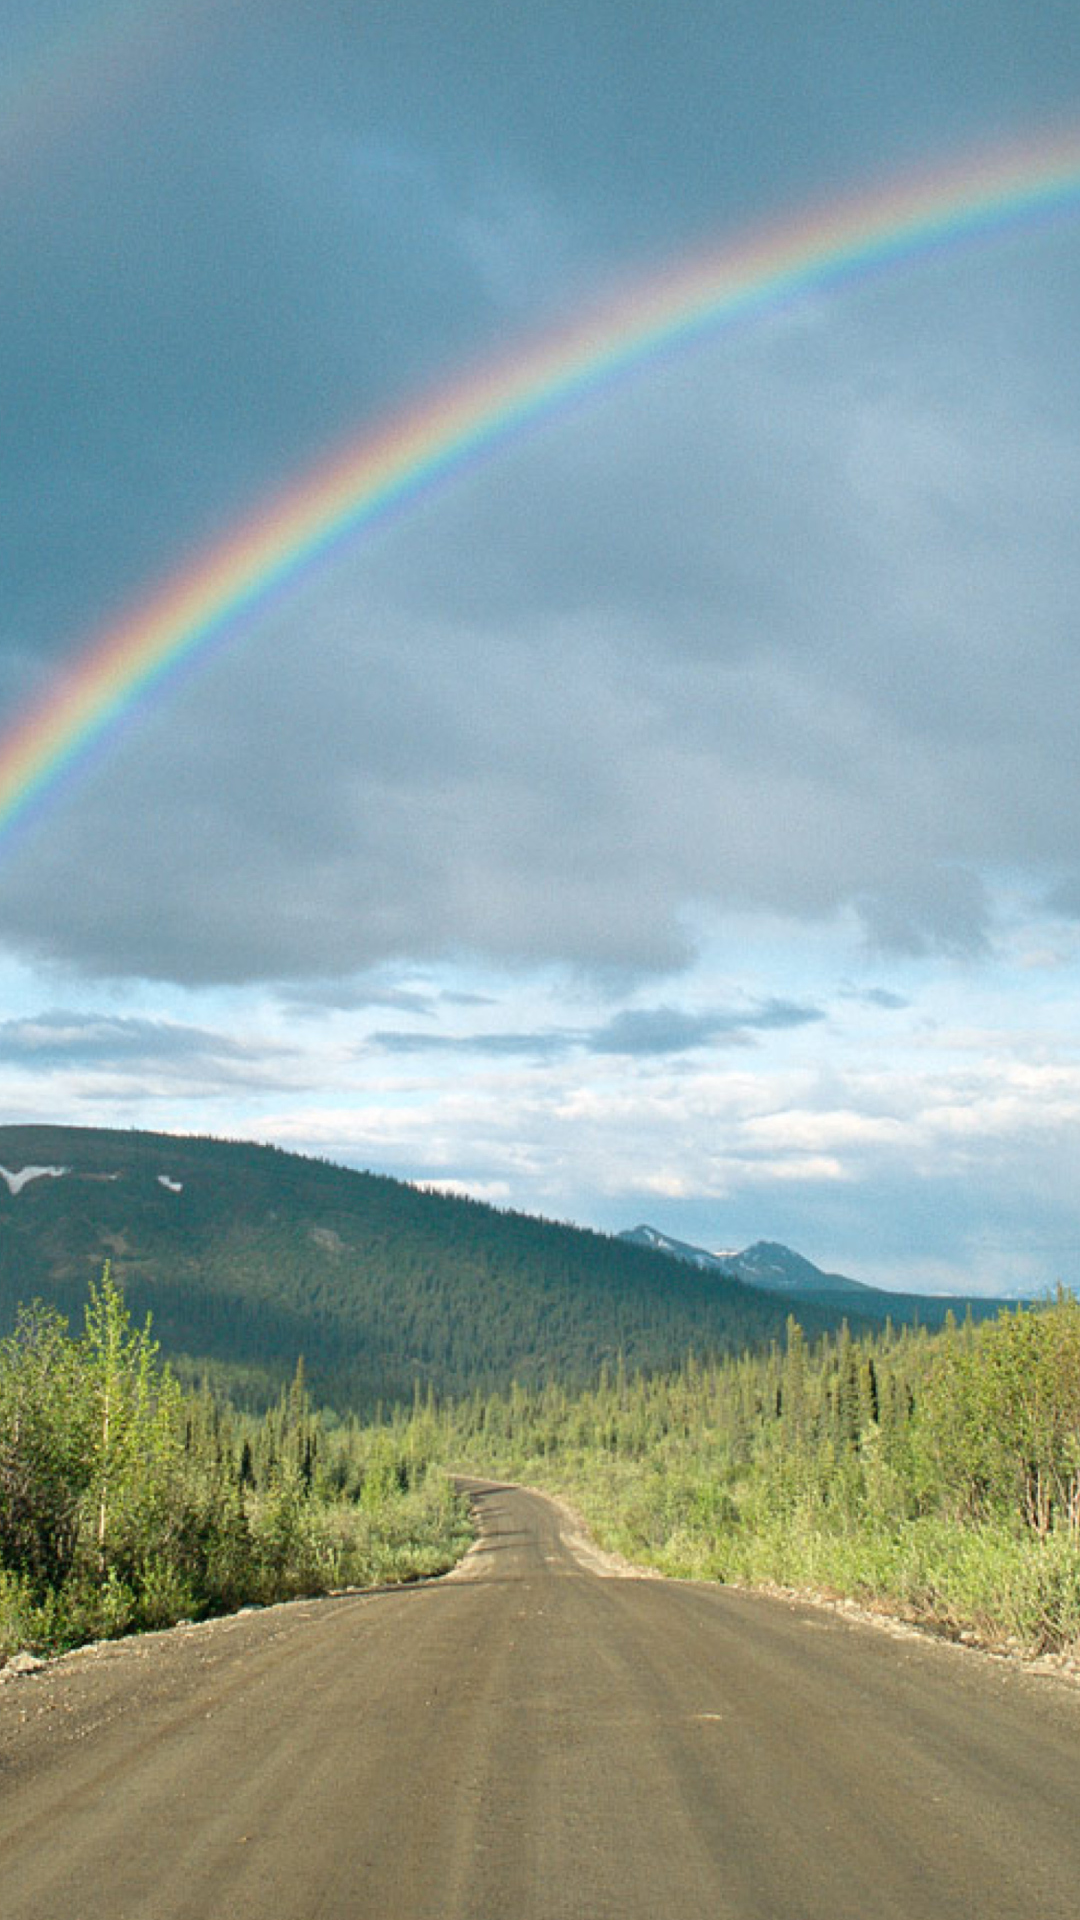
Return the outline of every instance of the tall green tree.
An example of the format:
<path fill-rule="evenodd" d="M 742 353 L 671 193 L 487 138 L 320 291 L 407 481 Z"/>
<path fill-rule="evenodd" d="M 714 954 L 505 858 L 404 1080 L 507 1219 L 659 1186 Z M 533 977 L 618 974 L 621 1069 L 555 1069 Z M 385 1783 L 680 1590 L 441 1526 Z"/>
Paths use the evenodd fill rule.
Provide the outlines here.
<path fill-rule="evenodd" d="M 63 1583 L 72 1568 L 79 1545 L 85 1495 L 91 1477 L 89 1411 L 85 1381 L 74 1344 L 67 1336 L 67 1323 L 53 1311 L 39 1304 L 20 1313 L 15 1332 L 0 1345 L 0 1564 L 25 1577 L 37 1594 Z"/>

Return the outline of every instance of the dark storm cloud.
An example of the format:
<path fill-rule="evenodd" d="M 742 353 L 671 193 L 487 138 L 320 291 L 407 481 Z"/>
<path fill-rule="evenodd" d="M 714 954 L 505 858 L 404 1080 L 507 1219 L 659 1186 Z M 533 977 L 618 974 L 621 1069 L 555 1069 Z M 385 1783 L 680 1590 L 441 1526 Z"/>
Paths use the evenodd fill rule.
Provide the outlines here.
<path fill-rule="evenodd" d="M 867 319 L 837 339 L 774 338 L 730 366 L 719 350 L 664 378 L 666 419 L 653 389 L 635 390 L 480 477 L 361 559 L 331 569 L 162 707 L 5 867 L 0 924 L 15 949 L 109 974 L 136 973 L 191 982 L 347 977 L 387 963 L 472 953 L 510 964 L 556 961 L 642 973 L 678 966 L 692 951 L 686 904 L 769 909 L 798 922 L 854 909 L 881 950 L 978 954 L 994 932 L 980 865 L 1047 873 L 1069 862 L 1078 827 L 1070 718 L 1080 700 L 1080 664 L 1068 610 L 1080 581 L 1069 511 L 1080 471 L 1063 426 L 1022 424 L 1005 401 L 976 407 L 971 333 L 956 390 L 927 413 L 919 367 L 883 366 Z M 958 488 L 967 502 L 961 522 L 937 503 Z M 843 376 L 841 356 L 859 344 L 859 374 Z"/>
<path fill-rule="evenodd" d="M 466 956 L 648 975 L 686 962 L 696 914 L 762 908 L 798 924 L 857 913 L 873 946 L 896 953 L 980 954 L 994 933 L 982 866 L 1048 878 L 1070 859 L 1078 828 L 1071 719 L 1079 699 L 1074 245 L 1066 233 L 807 308 L 653 369 L 597 406 L 507 450 L 369 550 L 323 570 L 124 737 L 4 864 L 0 934 L 18 954 L 103 975 L 192 982 L 344 980 L 391 962 Z M 0 489 L 11 567 L 0 617 L 0 696 L 13 716 L 72 637 L 358 421 L 381 412 L 653 260 L 956 140 L 956 112 L 996 134 L 1064 95 L 1080 25 L 1055 9 L 917 9 L 899 33 L 889 10 L 721 7 L 437 8 L 423 0 L 365 15 L 328 4 L 239 8 L 202 63 L 162 76 L 76 151 L 57 147 L 27 192 L 0 198 L 0 232 L 9 261 Z"/>
<path fill-rule="evenodd" d="M 162 8 L 163 43 L 141 69 L 117 40 L 122 90 L 81 98 L 76 54 L 81 34 L 101 32 L 100 8 L 69 6 L 55 23 L 25 2 L 10 9 L 13 97 L 25 59 L 28 115 L 16 191 L 0 171 L 0 234 L 6 263 L 3 345 L 5 430 L 0 492 L 8 535 L 4 634 L 59 653 L 92 622 L 348 429 L 506 341 L 507 325 L 531 327 L 641 266 L 867 174 L 879 173 L 952 144 L 1064 110 L 1080 27 L 1066 9 L 1018 9 L 1009 2 L 969 9 L 925 9 L 898 34 L 888 8 L 853 21 L 848 6 L 755 5 L 558 5 L 523 11 L 409 1 L 397 8 L 235 4 L 226 9 Z M 63 96 L 50 106 L 49 48 L 56 41 L 58 67 L 68 58 L 77 132 L 64 128 Z M 104 42 L 97 80 L 110 71 Z"/>
<path fill-rule="evenodd" d="M 368 33 L 345 36 L 346 66 L 332 78 L 309 54 L 328 43 L 308 22 L 271 12 L 208 38 L 206 58 L 157 75 L 75 148 L 48 145 L 29 189 L 6 195 L 0 174 L 0 240 L 10 264 L 2 326 L 5 436 L 0 482 L 10 570 L 0 638 L 61 654 L 93 623 L 339 438 L 484 343 L 502 316 L 454 224 L 456 196 L 443 185 L 439 204 L 410 206 L 392 182 L 361 165 L 366 136 L 348 81 L 369 74 Z"/>

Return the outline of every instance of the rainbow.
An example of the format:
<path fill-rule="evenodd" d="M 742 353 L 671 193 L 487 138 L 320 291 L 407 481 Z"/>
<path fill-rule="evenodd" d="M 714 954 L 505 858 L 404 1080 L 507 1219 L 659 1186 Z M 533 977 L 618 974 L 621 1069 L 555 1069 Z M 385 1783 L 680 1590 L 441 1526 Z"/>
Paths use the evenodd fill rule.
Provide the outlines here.
<path fill-rule="evenodd" d="M 266 503 L 82 648 L 59 683 L 0 738 L 0 847 L 32 812 L 184 667 L 209 653 L 279 589 L 348 540 L 353 540 L 553 412 L 595 392 L 654 356 L 838 283 L 1004 231 L 1033 217 L 1080 209 L 1080 133 L 984 155 L 953 168 L 807 213 L 685 262 L 374 427 Z"/>

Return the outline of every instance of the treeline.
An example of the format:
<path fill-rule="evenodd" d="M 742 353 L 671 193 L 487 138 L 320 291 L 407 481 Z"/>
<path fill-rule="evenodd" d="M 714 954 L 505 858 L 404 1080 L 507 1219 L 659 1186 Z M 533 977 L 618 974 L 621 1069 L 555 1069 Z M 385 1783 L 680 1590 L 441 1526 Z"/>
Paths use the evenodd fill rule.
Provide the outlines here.
<path fill-rule="evenodd" d="M 72 1335 L 60 1314 L 39 1304 L 21 1313 L 15 1330 L 0 1346 L 0 1662 L 19 1648 L 43 1650 L 341 1586 L 411 1578 L 450 1566 L 468 1542 L 467 1517 L 436 1457 L 433 1432 L 420 1411 L 377 1429 L 315 1417 L 299 1366 L 291 1384 L 261 1421 L 242 1414 L 208 1390 L 186 1392 L 162 1363 L 148 1327 L 137 1329 L 108 1268 L 100 1284 L 92 1286 L 81 1333 Z"/>
<path fill-rule="evenodd" d="M 188 1385 L 210 1373 L 230 1397 L 260 1411 L 274 1402 L 302 1351 L 319 1402 L 368 1412 L 434 1386 L 440 1396 L 498 1391 L 515 1378 L 536 1388 L 549 1379 L 586 1387 L 604 1358 L 622 1352 L 627 1368 L 652 1371 L 678 1364 L 687 1351 L 731 1355 L 782 1337 L 787 1303 L 780 1297 L 612 1237 L 247 1143 L 75 1128 L 0 1128 L 0 1165 L 67 1167 L 64 1176 L 32 1179 L 15 1195 L 0 1181 L 0 1335 L 12 1327 L 18 1302 L 37 1294 L 74 1319 L 81 1314 L 87 1283 L 108 1256 L 137 1322 L 152 1313 L 156 1339 Z M 836 1326 L 844 1303 L 834 1295 L 798 1306 L 807 1337 Z M 876 1325 L 884 1297 L 865 1289 L 846 1309 Z M 887 1301 L 898 1319 L 944 1312 L 936 1301 Z"/>
<path fill-rule="evenodd" d="M 470 1400 L 444 1413 L 447 1454 L 479 1470 L 529 1481 L 573 1497 L 605 1544 L 670 1574 L 821 1590 L 898 1610 L 949 1632 L 1044 1649 L 1071 1647 L 1080 1639 L 1080 1304 L 1064 1293 L 1053 1304 L 1003 1313 L 993 1322 L 949 1321 L 941 1332 L 904 1328 L 854 1338 L 846 1327 L 811 1344 L 792 1318 L 783 1347 L 705 1365 L 691 1360 L 673 1373 L 637 1378 L 616 1365 L 585 1393 L 571 1394 L 559 1385 Z"/>

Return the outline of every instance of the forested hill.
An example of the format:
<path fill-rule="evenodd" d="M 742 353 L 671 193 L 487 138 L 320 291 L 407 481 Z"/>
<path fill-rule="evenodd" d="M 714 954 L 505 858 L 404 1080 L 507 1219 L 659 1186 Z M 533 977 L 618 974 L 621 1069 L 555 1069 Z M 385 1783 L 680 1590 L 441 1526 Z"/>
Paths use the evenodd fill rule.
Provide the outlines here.
<path fill-rule="evenodd" d="M 574 1384 L 621 1355 L 630 1370 L 668 1365 L 692 1349 L 702 1355 L 737 1351 L 781 1337 L 790 1303 L 729 1278 L 697 1271 L 648 1248 L 263 1146 L 152 1133 L 44 1126 L 0 1127 L 0 1332 L 12 1325 L 17 1305 L 38 1296 L 80 1317 L 88 1283 L 108 1259 L 137 1320 L 149 1310 L 164 1352 L 224 1372 L 233 1391 L 261 1400 L 291 1373 L 301 1353 L 318 1399 L 361 1407 L 411 1396 L 417 1383 L 453 1393 L 557 1377 Z M 809 1334 L 838 1323 L 838 1304 L 800 1303 L 800 1318 Z M 896 1318 L 911 1317 L 913 1302 L 896 1300 Z"/>

